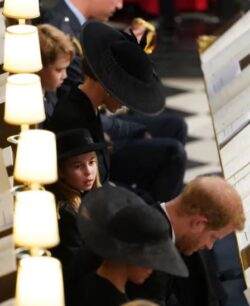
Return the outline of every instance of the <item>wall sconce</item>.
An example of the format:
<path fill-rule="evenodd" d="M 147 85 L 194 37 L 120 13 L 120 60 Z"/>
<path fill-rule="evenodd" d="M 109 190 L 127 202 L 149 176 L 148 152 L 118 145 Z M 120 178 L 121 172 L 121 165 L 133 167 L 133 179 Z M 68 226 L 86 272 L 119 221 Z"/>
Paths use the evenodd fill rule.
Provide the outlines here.
<path fill-rule="evenodd" d="M 5 107 L 4 120 L 9 123 L 15 125 L 22 125 L 21 130 L 24 130 L 23 126 L 40 123 L 45 120 L 45 115 L 43 97 L 42 89 L 39 75 L 33 74 L 16 74 L 10 76 L 7 78 L 6 91 Z"/>
<path fill-rule="evenodd" d="M 17 246 L 24 248 L 29 249 L 32 255 L 36 255 L 40 249 L 50 248 L 56 246 L 59 242 L 59 235 L 55 199 L 54 195 L 50 192 L 42 190 L 29 190 L 25 191 L 17 192 L 16 195 L 14 217 L 14 240 Z"/>
<path fill-rule="evenodd" d="M 34 129 L 21 132 L 18 142 L 15 165 L 14 170 L 14 175 L 15 179 L 29 185 L 33 189 L 39 188 L 40 184 L 49 184 L 54 182 L 58 179 L 57 172 L 57 164 L 56 145 L 55 134 L 49 131 L 45 130 Z"/>
<path fill-rule="evenodd" d="M 37 0 L 21 0 L 23 1 L 17 0 L 5 0 L 4 3 L 3 11 L 3 15 L 10 18 L 19 19 L 30 19 L 35 18 L 40 16 L 39 5 L 39 1 Z"/>
<path fill-rule="evenodd" d="M 15 192 L 16 202 L 14 216 L 14 237 L 16 245 L 27 248 L 32 256 L 25 257 L 20 260 L 17 278 L 15 305 L 20 306 L 64 306 L 64 296 L 61 263 L 55 258 L 40 256 L 44 248 L 49 248 L 59 244 L 59 238 L 57 217 L 55 199 L 53 194 L 44 190 L 41 184 L 54 183 L 57 179 L 57 164 L 55 135 L 51 132 L 43 130 L 28 130 L 30 124 L 36 124 L 41 122 L 45 119 L 45 115 L 40 80 L 39 76 L 31 74 L 42 70 L 42 64 L 38 32 L 35 26 L 25 24 L 26 20 L 40 16 L 39 7 L 39 0 L 4 0 L 3 14 L 7 17 L 18 19 L 20 24 L 6 28 L 4 47 L 4 62 L 3 69 L 11 73 L 19 73 L 19 75 L 13 75 L 8 78 L 6 86 L 6 101 L 4 119 L 8 123 L 21 125 L 21 131 L 18 142 L 14 172 L 15 179 L 27 184 L 30 190 Z"/>
<path fill-rule="evenodd" d="M 14 73 L 25 73 L 36 72 L 42 69 L 42 65 L 40 47 L 39 40 L 38 31 L 36 27 L 31 25 L 15 25 L 7 28 L 5 33 L 4 52 L 4 62 L 3 69 L 9 72 Z"/>
<path fill-rule="evenodd" d="M 20 262 L 17 276 L 16 297 L 16 306 L 46 306 L 60 306 L 64 305 L 64 297 L 62 276 L 61 269 L 61 264 L 57 259 L 49 257 L 29 257 L 23 258 Z"/>

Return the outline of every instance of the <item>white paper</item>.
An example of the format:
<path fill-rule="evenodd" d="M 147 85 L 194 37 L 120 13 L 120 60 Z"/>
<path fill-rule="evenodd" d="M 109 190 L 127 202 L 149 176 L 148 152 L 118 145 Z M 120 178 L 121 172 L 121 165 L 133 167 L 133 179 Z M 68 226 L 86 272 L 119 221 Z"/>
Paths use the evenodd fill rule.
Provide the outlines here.
<path fill-rule="evenodd" d="M 250 242 L 249 237 L 249 233 L 247 228 L 243 228 L 245 229 L 241 232 L 236 233 L 237 240 L 239 251 L 241 251 L 246 248 L 249 244 Z"/>
<path fill-rule="evenodd" d="M 249 305 L 250 305 L 250 288 L 248 288 L 244 290 L 244 294 Z"/>
<path fill-rule="evenodd" d="M 212 97 L 220 93 L 223 88 L 227 85 L 231 83 L 233 79 L 235 79 L 241 72 L 241 70 L 239 62 L 235 60 L 233 60 L 225 67 L 220 71 L 216 73 L 215 71 L 214 75 L 206 82 L 207 84 L 207 92 L 209 97 Z M 250 46 L 249 48 L 249 53 L 250 51 Z"/>
<path fill-rule="evenodd" d="M 227 48 L 222 50 L 221 52 L 217 54 L 215 58 L 205 64 L 202 65 L 202 69 L 204 73 L 207 82 L 212 79 L 219 75 L 223 74 L 223 72 L 228 70 L 231 76 L 230 70 L 231 72 L 232 68 L 226 68 L 231 67 L 238 63 L 250 54 L 250 29 L 246 32 L 235 40 L 231 40 Z"/>
<path fill-rule="evenodd" d="M 1 261 L 0 270 L 0 277 L 8 274 L 12 272 L 16 271 L 16 260 L 14 248 L 13 236 L 11 235 L 5 237 L 0 239 L 0 263 Z"/>
<path fill-rule="evenodd" d="M 239 251 L 241 251 L 247 247 L 249 247 L 250 245 L 250 211 L 246 212 L 245 211 L 245 216 L 246 220 L 244 229 L 241 231 L 236 231 L 236 236 L 238 244 Z M 245 268 L 247 268 L 246 266 Z"/>
<path fill-rule="evenodd" d="M 250 164 L 248 164 L 248 165 L 239 171 L 231 177 L 228 181 L 237 191 L 240 195 L 243 202 L 244 210 L 246 212 L 250 212 L 250 187 L 249 189 L 250 183 Z"/>
<path fill-rule="evenodd" d="M 2 73 L 4 74 L 0 74 L 0 103 L 4 103 L 6 100 L 6 81 L 9 74 L 7 73 Z M 1 46 L 1 41 L 0 44 Z M 1 58 L 1 53 L 0 56 Z"/>
<path fill-rule="evenodd" d="M 9 181 L 8 179 L 8 175 L 6 169 L 6 167 L 3 155 L 3 149 L 0 148 L 0 183 L 0 194 L 5 191 L 10 190 L 11 186 Z"/>
<path fill-rule="evenodd" d="M 13 164 L 13 152 L 11 146 L 7 146 L 9 147 L 4 147 L 6 148 L 2 149 L 3 158 L 5 167 L 12 166 Z"/>
<path fill-rule="evenodd" d="M 234 98 L 247 88 L 249 87 L 250 73 L 250 65 L 249 65 L 229 84 L 225 86 L 221 92 L 217 95 L 212 97 L 209 97 L 209 103 L 213 114 L 217 111 L 231 100 Z"/>
<path fill-rule="evenodd" d="M 0 302 L 0 306 L 15 306 L 15 299 L 8 299 L 8 300 L 1 303 Z"/>
<path fill-rule="evenodd" d="M 226 142 L 237 133 L 250 122 L 250 87 L 248 87 L 238 95 L 231 100 L 222 107 L 216 112 L 214 114 L 214 124 L 218 142 L 220 145 Z"/>
<path fill-rule="evenodd" d="M 201 55 L 201 59 L 202 63 L 205 63 L 212 60 L 216 55 L 224 49 L 226 49 L 230 43 L 231 42 L 235 40 L 245 32 L 250 29 L 250 11 L 249 11 L 236 22 L 222 35 Z"/>
<path fill-rule="evenodd" d="M 236 173 L 245 167 L 250 163 L 250 125 L 249 125 L 240 132 L 228 143 L 220 150 L 220 155 L 225 178 L 228 179 L 230 178 Z"/>
<path fill-rule="evenodd" d="M 2 231 L 11 228 L 13 225 L 13 195 L 9 192 L 11 191 L 7 191 L 0 194 L 0 231 Z"/>

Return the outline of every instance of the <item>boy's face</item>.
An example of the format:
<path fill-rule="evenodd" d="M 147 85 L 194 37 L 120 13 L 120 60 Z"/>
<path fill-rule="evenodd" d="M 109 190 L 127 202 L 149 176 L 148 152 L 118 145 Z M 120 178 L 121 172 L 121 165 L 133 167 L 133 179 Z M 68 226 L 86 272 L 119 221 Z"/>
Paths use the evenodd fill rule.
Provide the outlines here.
<path fill-rule="evenodd" d="M 50 64 L 42 69 L 39 73 L 41 80 L 43 90 L 55 92 L 57 88 L 61 86 L 64 80 L 67 76 L 66 70 L 70 63 L 70 57 L 67 55 L 60 55 L 57 59 L 53 64 Z"/>

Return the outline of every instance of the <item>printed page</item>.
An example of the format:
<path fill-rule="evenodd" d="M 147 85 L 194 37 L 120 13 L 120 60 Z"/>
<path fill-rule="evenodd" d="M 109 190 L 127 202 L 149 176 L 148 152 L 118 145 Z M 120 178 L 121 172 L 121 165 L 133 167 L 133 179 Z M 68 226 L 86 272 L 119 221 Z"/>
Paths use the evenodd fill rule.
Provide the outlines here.
<path fill-rule="evenodd" d="M 211 61 L 216 55 L 224 49 L 227 48 L 230 43 L 235 40 L 242 35 L 247 31 L 250 29 L 250 11 L 249 11 L 236 22 L 222 35 L 201 55 L 201 62 L 204 63 Z"/>
<path fill-rule="evenodd" d="M 249 125 L 240 132 L 223 147 L 220 151 L 221 160 L 225 178 L 229 179 L 235 174 L 250 163 L 250 125 Z"/>

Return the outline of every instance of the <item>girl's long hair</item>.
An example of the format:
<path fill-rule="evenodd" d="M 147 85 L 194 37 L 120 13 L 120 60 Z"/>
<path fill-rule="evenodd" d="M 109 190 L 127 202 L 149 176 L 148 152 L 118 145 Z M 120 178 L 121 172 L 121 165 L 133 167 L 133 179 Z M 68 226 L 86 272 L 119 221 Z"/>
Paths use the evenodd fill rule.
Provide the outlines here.
<path fill-rule="evenodd" d="M 62 204 L 66 202 L 70 203 L 74 209 L 74 210 L 78 211 L 80 205 L 82 200 L 82 194 L 78 191 L 66 184 L 60 179 L 55 183 L 50 185 L 46 185 L 46 189 L 50 191 L 54 194 L 56 199 L 57 206 L 58 210 Z M 97 167 L 97 171 L 95 180 L 92 189 L 101 187 L 100 177 L 98 169 L 98 159 L 96 158 Z"/>

